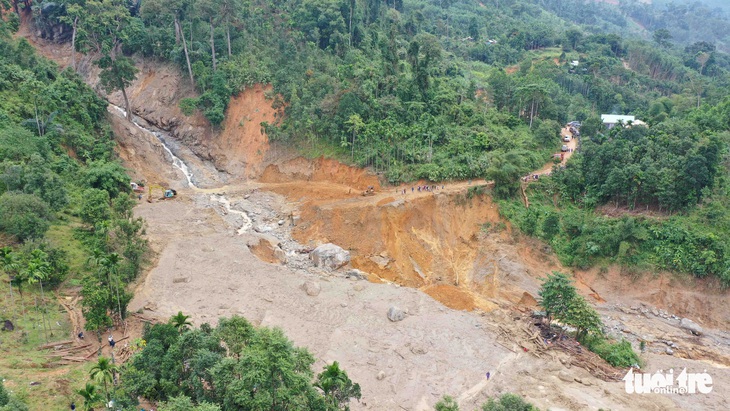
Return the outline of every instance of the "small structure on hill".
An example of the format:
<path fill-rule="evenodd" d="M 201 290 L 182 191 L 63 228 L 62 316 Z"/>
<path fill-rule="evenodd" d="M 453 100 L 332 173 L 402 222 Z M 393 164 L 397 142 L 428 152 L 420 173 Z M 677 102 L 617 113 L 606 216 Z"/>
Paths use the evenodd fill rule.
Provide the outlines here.
<path fill-rule="evenodd" d="M 604 126 L 608 129 L 612 128 L 619 124 L 625 124 L 634 123 L 636 120 L 635 116 L 621 115 L 606 114 L 602 114 L 601 119 Z"/>

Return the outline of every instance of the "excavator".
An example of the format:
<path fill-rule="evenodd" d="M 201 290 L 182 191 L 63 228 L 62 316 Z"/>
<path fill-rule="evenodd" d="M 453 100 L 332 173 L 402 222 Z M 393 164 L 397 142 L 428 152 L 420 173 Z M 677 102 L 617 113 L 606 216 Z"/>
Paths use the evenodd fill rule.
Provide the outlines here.
<path fill-rule="evenodd" d="M 159 197 L 160 200 L 165 200 L 174 198 L 177 194 L 176 190 L 172 189 L 167 189 L 159 185 L 149 185 L 149 192 L 147 201 L 151 203 L 153 200 L 153 196 L 154 192 L 158 191 L 162 193 L 162 197 Z"/>

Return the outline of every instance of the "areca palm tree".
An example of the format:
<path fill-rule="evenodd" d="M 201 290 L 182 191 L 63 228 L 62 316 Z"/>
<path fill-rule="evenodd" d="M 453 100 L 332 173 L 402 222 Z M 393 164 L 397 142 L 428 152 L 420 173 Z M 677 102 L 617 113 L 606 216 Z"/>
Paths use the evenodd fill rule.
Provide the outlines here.
<path fill-rule="evenodd" d="M 359 400 L 361 397 L 361 392 L 359 384 L 354 384 L 349 378 L 346 372 L 340 368 L 338 362 L 334 361 L 331 365 L 325 367 L 324 371 L 318 375 L 314 386 L 322 390 L 328 404 L 336 409 L 349 410 L 348 404 L 351 398 L 355 398 Z"/>
<path fill-rule="evenodd" d="M 10 295 L 12 299 L 12 295 L 12 288 L 14 277 L 19 273 L 20 267 L 17 260 L 16 255 L 11 248 L 7 246 L 0 248 L 0 269 L 7 274 L 11 281 L 10 286 Z"/>
<path fill-rule="evenodd" d="M 181 335 L 183 331 L 188 329 L 192 324 L 189 320 L 190 316 L 184 315 L 180 310 L 175 316 L 171 317 L 170 322 L 179 332 Z"/>
<path fill-rule="evenodd" d="M 114 382 L 114 376 L 118 369 L 118 367 L 112 363 L 110 359 L 105 357 L 100 357 L 95 365 L 90 369 L 90 377 L 102 383 L 103 383 L 104 389 L 106 395 L 107 403 L 110 399 L 108 384 Z"/>
<path fill-rule="evenodd" d="M 102 266 L 106 272 L 108 277 L 110 292 L 112 292 L 112 274 L 117 275 L 118 273 L 118 267 L 120 260 L 120 256 L 116 253 L 110 253 L 103 257 L 101 261 Z M 121 307 L 118 282 L 116 281 L 114 283 L 114 287 L 116 290 L 116 296 L 119 314 L 121 319 L 123 319 L 123 315 Z M 115 277 L 117 281 L 119 279 Z"/>
<path fill-rule="evenodd" d="M 93 411 L 94 406 L 96 406 L 102 399 L 100 395 L 97 391 L 97 387 L 91 383 L 87 382 L 85 388 L 76 391 L 77 394 L 81 396 L 84 400 L 83 411 Z"/>
<path fill-rule="evenodd" d="M 27 262 L 26 275 L 28 283 L 31 284 L 39 283 L 42 297 L 41 300 L 41 309 L 43 324 L 45 338 L 48 342 L 45 313 L 45 299 L 43 285 L 43 281 L 45 280 L 50 276 L 52 269 L 51 265 L 48 261 L 48 255 L 43 251 L 39 249 L 31 251 L 31 260 Z"/>
<path fill-rule="evenodd" d="M 103 250 L 97 248 L 92 251 L 92 255 L 88 257 L 87 264 L 93 265 L 98 268 L 97 274 L 100 281 L 103 281 L 103 277 L 106 276 L 106 280 L 110 291 L 110 296 L 114 296 L 116 293 L 117 307 L 120 317 L 123 318 L 120 299 L 118 283 L 112 281 L 113 275 L 116 281 L 117 280 L 118 268 L 121 257 L 116 253 L 105 254 Z M 114 304 L 110 300 L 109 304 Z"/>

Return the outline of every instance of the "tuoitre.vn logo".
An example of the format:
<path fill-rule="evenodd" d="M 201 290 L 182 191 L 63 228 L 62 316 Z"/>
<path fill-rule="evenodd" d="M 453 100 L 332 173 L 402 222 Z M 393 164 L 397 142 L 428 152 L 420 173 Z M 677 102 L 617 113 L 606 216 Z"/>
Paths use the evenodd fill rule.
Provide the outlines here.
<path fill-rule="evenodd" d="M 676 377 L 672 368 L 666 374 L 661 370 L 653 374 L 649 373 L 635 373 L 632 367 L 628 372 L 624 378 L 626 393 L 633 394 L 633 393 L 642 394 L 652 393 L 661 394 L 696 394 L 694 393 L 709 394 L 712 390 L 712 378 L 707 372 L 699 373 L 687 373 L 686 368 L 682 370 Z"/>

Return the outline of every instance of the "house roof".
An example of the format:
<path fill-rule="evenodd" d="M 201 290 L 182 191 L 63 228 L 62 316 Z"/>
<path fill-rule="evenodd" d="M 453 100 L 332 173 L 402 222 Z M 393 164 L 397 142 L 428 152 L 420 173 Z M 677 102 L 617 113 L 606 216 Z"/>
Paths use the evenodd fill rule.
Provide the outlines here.
<path fill-rule="evenodd" d="M 616 115 L 602 114 L 601 117 L 603 124 L 615 124 L 620 122 L 627 123 L 630 121 L 634 122 L 636 120 L 635 116 L 621 115 Z"/>

